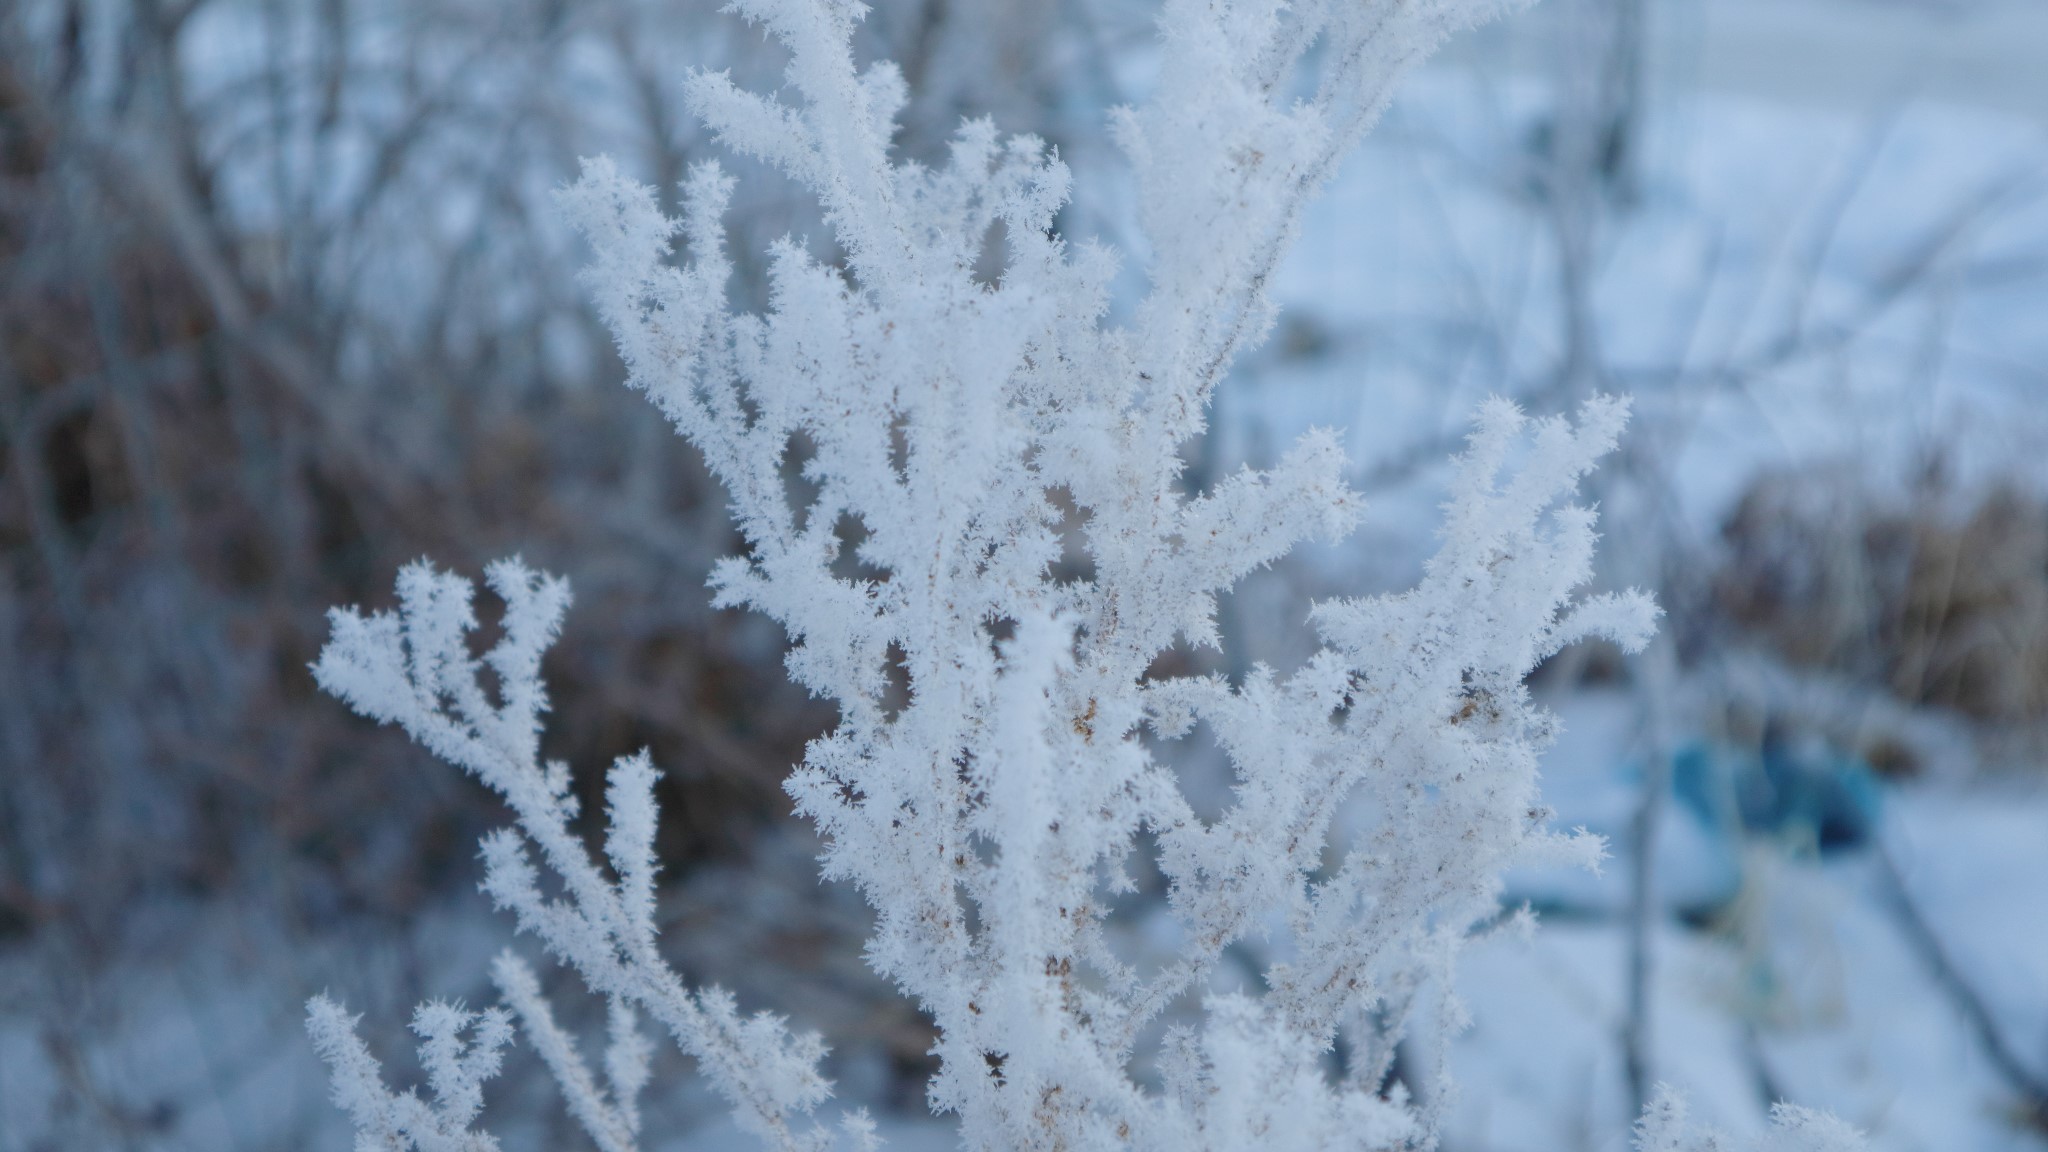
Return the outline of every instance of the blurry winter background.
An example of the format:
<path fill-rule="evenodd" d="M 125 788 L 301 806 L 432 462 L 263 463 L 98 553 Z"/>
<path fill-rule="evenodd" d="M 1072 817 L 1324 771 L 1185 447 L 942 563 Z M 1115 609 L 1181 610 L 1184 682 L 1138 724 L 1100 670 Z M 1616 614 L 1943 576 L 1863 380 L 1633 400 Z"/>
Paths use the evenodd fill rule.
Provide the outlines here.
<path fill-rule="evenodd" d="M 872 1105 L 904 1144 L 944 1147 L 947 1130 L 920 1119 L 928 1026 L 860 963 L 866 913 L 852 893 L 820 884 L 778 781 L 830 713 L 786 684 L 771 623 L 709 608 L 704 573 L 736 541 L 698 461 L 633 394 L 578 293 L 578 250 L 547 202 L 581 155 L 604 152 L 664 191 L 712 148 L 681 110 L 679 80 L 700 65 L 771 85 L 782 64 L 759 34 L 699 0 L 9 0 L 0 25 L 0 1149 L 343 1149 L 349 1137 L 300 1025 L 305 998 L 327 989 L 362 1011 L 382 1052 L 417 998 L 490 999 L 481 977 L 509 927 L 476 893 L 475 837 L 504 818 L 481 788 L 314 691 L 308 671 L 332 603 L 379 603 L 398 565 L 424 553 L 467 572 L 510 552 L 573 579 L 580 598 L 548 671 L 557 698 L 549 752 L 585 768 L 646 745 L 664 770 L 665 943 L 683 970 L 827 1033 L 842 1097 Z M 1279 284 L 1283 321 L 1220 391 L 1215 429 L 1188 461 L 1191 487 L 1267 462 L 1309 424 L 1342 428 L 1373 512 L 1353 541 L 1289 558 L 1226 600 L 1226 651 L 1182 655 L 1226 674 L 1298 661 L 1311 598 L 1405 585 L 1430 549 L 1440 486 L 1474 400 L 1499 392 L 1547 414 L 1597 390 L 1632 393 L 1638 415 L 1620 461 L 1598 474 L 1606 584 L 1654 587 L 1669 616 L 1646 657 L 1582 648 L 1551 661 L 1536 686 L 1564 723 L 1544 783 L 1559 820 L 1610 838 L 1605 874 L 1518 874 L 1508 885 L 1544 922 L 1534 939 L 1475 949 L 1458 988 L 1477 1021 L 1448 1054 L 1460 1085 L 1448 1152 L 1617 1150 L 1651 1083 L 1673 1080 L 1720 1126 L 1755 1131 L 1774 1098 L 1833 1109 L 1894 1150 L 2048 1149 L 2048 9 L 2034 0 L 1548 0 L 1454 46 L 1419 75 L 1318 205 Z M 1103 112 L 1145 91 L 1153 42 L 1144 0 L 875 0 L 866 50 L 901 62 L 915 93 L 900 150 L 929 157 L 968 113 L 1053 141 L 1078 176 L 1064 231 L 1134 248 Z M 810 206 L 759 166 L 740 163 L 734 253 L 790 232 L 833 255 Z M 515 1150 L 579 1144 L 528 1052 L 491 1094 L 496 1126 Z M 745 1146 L 687 1076 L 647 1101 L 658 1148 Z M 1423 1094 L 1434 1054 L 1410 1052 L 1397 1072 Z M 1182 766 L 1227 799 L 1218 763 Z"/>

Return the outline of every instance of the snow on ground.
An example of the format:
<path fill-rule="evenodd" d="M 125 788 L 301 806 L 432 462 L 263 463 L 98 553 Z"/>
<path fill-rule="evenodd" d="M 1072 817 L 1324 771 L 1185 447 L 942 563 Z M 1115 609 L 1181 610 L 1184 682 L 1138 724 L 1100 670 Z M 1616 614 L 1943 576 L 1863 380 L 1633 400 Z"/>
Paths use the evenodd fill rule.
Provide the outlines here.
<path fill-rule="evenodd" d="M 1449 1065 L 1459 1088 L 1444 1147 L 1462 1152 L 1604 1152 L 1623 1148 L 1631 1116 L 1618 1041 L 1626 1020 L 1626 943 L 1618 923 L 1547 922 L 1527 941 L 1504 937 L 1473 948 L 1462 962 L 1459 989 L 1475 1023 L 1453 1046 Z M 1661 967 L 1656 998 L 1658 1075 L 1685 1089 L 1699 1117 L 1735 1133 L 1755 1132 L 1763 1126 L 1755 1089 L 1743 1067 L 1741 1026 L 1685 974 L 1712 969 L 1720 958 L 1713 944 L 1689 933 L 1667 929 L 1657 938 Z"/>
<path fill-rule="evenodd" d="M 1892 808 L 1885 841 L 1906 893 L 1946 951 L 1948 961 L 1995 1011 L 1995 1023 L 2014 1054 L 2036 1077 L 2048 1082 L 2048 788 L 2007 785 L 1971 792 L 1932 791 L 1902 795 Z"/>
<path fill-rule="evenodd" d="M 1781 1098 L 1831 1110 L 1870 1133 L 1873 1148 L 1890 1152 L 2023 1152 L 2048 1147 L 2044 1134 L 2017 1123 L 2016 1097 L 1986 1053 L 1963 1007 L 1921 954 L 1892 907 L 1877 859 L 1869 852 L 1819 864 L 1766 849 L 1747 854 L 1744 894 L 1708 932 L 1665 923 L 1656 936 L 1652 1051 L 1655 1075 L 1688 1090 L 1700 1115 L 1735 1133 L 1757 1129 L 1769 1101 Z M 1611 919 L 1546 922 L 1527 942 L 1503 937 L 1474 948 L 1463 965 L 1459 988 L 1476 1021 L 1451 1052 L 1451 1066 L 1463 1089 L 1444 1145 L 1459 1152 L 1549 1152 L 1622 1148 L 1628 1115 L 1620 1038 L 1626 1017 L 1626 943 L 1623 922 Z M 2048 1064 L 2048 911 L 2041 881 L 2048 876 L 2048 795 L 1998 796 L 1908 790 L 1891 797 L 1888 838 L 1906 879 L 1974 992 L 1985 1000 L 2012 1046 Z"/>

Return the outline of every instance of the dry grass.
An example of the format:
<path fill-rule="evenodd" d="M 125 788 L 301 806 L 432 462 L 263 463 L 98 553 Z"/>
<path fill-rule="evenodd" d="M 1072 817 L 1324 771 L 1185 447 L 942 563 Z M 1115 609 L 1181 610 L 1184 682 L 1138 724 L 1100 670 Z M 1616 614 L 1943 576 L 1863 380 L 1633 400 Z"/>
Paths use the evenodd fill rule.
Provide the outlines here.
<path fill-rule="evenodd" d="M 1717 602 L 1736 624 L 1759 635 L 1794 665 L 1844 674 L 1883 689 L 1905 703 L 1950 709 L 1991 725 L 2030 725 L 2048 719 L 2048 504 L 2005 488 L 1962 503 L 1936 483 L 1927 485 L 1908 501 L 1884 504 L 1834 477 L 1809 473 L 1767 477 L 1752 487 L 1723 531 L 1730 553 L 1717 587 Z"/>

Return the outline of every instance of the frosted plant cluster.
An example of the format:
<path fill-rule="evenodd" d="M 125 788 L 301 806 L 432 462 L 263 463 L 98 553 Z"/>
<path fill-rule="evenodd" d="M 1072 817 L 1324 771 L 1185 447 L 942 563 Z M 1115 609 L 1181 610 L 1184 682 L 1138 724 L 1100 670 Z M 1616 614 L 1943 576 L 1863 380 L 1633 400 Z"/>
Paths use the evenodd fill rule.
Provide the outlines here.
<path fill-rule="evenodd" d="M 1741 1147 L 1757 1152 L 1863 1152 L 1867 1145 L 1854 1128 L 1829 1115 L 1782 1103 L 1772 1107 L 1769 1131 L 1755 1142 L 1739 1142 L 1712 1128 L 1691 1122 L 1684 1099 L 1668 1085 L 1659 1084 L 1635 1129 L 1637 1152 L 1732 1152 Z"/>
<path fill-rule="evenodd" d="M 1596 840 L 1547 831 L 1535 767 L 1550 726 L 1521 683 L 1536 661 L 1589 634 L 1640 647 L 1656 613 L 1643 595 L 1573 598 L 1591 572 L 1594 515 L 1565 501 L 1626 420 L 1621 401 L 1594 399 L 1574 421 L 1529 421 L 1505 401 L 1484 406 L 1457 471 L 1440 550 L 1412 592 L 1319 606 L 1320 650 L 1289 677 L 1258 668 L 1244 681 L 1158 674 L 1154 661 L 1175 644 L 1216 645 L 1215 596 L 1306 538 L 1342 536 L 1361 516 L 1335 436 L 1312 432 L 1273 466 L 1187 494 L 1179 473 L 1216 381 L 1273 320 L 1264 285 L 1293 236 L 1303 204 L 1384 107 L 1395 79 L 1449 33 L 1502 7 L 1473 0 L 1168 0 L 1155 96 L 1114 125 L 1134 170 L 1150 292 L 1123 323 L 1107 318 L 1113 254 L 1054 234 L 1069 174 L 1041 143 L 967 123 L 941 169 L 889 159 L 905 84 L 889 63 L 858 69 L 848 46 L 858 6 L 833 0 L 735 0 L 789 50 L 789 104 L 740 90 L 718 73 L 691 80 L 693 109 L 732 148 L 774 164 L 817 196 L 845 259 L 834 267 L 787 241 L 771 250 L 772 310 L 733 314 L 720 218 L 733 184 L 711 163 L 689 176 L 680 222 L 601 159 L 562 198 L 596 255 L 585 279 L 632 376 L 724 481 L 748 549 L 715 569 L 718 602 L 766 612 L 792 636 L 791 675 L 841 708 L 838 728 L 813 743 L 787 790 L 825 835 L 824 873 L 856 883 L 877 914 L 869 961 L 933 1017 L 939 1065 L 928 1094 L 970 1149 L 1387 1149 L 1431 1146 L 1445 1092 L 1423 1106 L 1385 1083 L 1401 1035 L 1460 1026 L 1455 998 L 1419 1012 L 1418 988 L 1448 989 L 1460 944 L 1498 914 L 1499 873 L 1533 858 L 1598 859 Z M 478 661 L 469 581 L 417 564 L 400 575 L 397 613 L 336 612 L 318 681 L 365 715 L 394 724 L 505 796 L 518 824 L 485 841 L 486 891 L 611 1007 L 601 1078 L 550 1012 L 527 965 L 507 952 L 492 976 L 599 1149 L 636 1149 L 648 1018 L 697 1061 L 744 1128 L 786 1152 L 874 1143 L 864 1117 L 820 1124 L 822 1042 L 686 981 L 660 958 L 655 921 L 653 766 L 641 755 L 612 766 L 602 861 L 576 836 L 568 767 L 540 761 L 541 659 L 568 606 L 567 586 L 508 561 L 487 574 L 505 609 L 502 639 Z M 316 1000 L 310 1026 L 368 1148 L 494 1148 L 469 1126 L 508 1031 L 506 1014 L 424 1007 L 415 1025 L 437 1103 L 388 1093 L 343 1009 Z M 1172 963 L 1140 967 L 1117 954 L 1104 923 L 1135 853 L 1153 851 L 1184 946 Z M 1196 814 L 1162 752 L 1202 720 L 1236 766 L 1235 802 L 1213 820 Z M 1220 993 L 1211 978 L 1226 947 L 1255 936 L 1272 941 L 1263 992 Z M 1651 1117 L 1643 1130 L 1676 1149 L 1686 1132 Z M 998 284 L 975 276 L 992 242 L 1003 260 Z M 1341 1075 L 1325 1059 L 1341 1030 L 1351 1047 Z M 803 488 L 787 480 L 801 442 Z"/>

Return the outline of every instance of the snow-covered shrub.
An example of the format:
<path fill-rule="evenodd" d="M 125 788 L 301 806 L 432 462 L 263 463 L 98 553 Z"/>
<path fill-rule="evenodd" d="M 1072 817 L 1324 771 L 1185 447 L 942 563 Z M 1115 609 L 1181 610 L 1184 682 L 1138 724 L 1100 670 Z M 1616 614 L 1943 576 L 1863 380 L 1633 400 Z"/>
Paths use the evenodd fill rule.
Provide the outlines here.
<path fill-rule="evenodd" d="M 1550 726 L 1521 683 L 1536 661 L 1589 634 L 1640 647 L 1656 612 L 1641 594 L 1573 599 L 1591 569 L 1594 515 L 1563 502 L 1623 427 L 1625 404 L 1607 398 L 1533 425 L 1505 401 L 1485 405 L 1458 469 L 1439 553 L 1410 593 L 1319 606 L 1320 650 L 1288 677 L 1260 667 L 1243 681 L 1157 674 L 1153 662 L 1176 643 L 1216 644 L 1215 596 L 1308 537 L 1342 535 L 1361 516 L 1334 435 L 1310 433 L 1275 467 L 1185 493 L 1181 458 L 1220 375 L 1271 323 L 1264 287 L 1310 195 L 1383 107 L 1395 78 L 1451 30 L 1499 7 L 1465 0 L 1168 2 L 1156 94 L 1116 124 L 1135 171 L 1151 291 L 1123 324 L 1106 320 L 1114 256 L 1054 234 L 1069 175 L 1039 143 L 969 122 L 940 170 L 890 162 L 888 144 L 905 89 L 893 66 L 858 69 L 848 48 L 858 6 L 833 0 L 736 0 L 789 49 L 793 108 L 700 73 L 689 86 L 696 111 L 731 147 L 774 163 L 817 195 L 847 262 L 827 267 L 786 241 L 771 252 L 772 311 L 734 315 L 719 217 L 733 186 L 710 164 L 690 175 L 680 222 L 601 160 L 563 198 L 596 253 L 586 278 L 632 376 L 724 480 L 749 549 L 715 571 L 719 603 L 756 607 L 789 630 L 791 675 L 840 706 L 840 726 L 812 744 L 788 791 L 826 835 L 825 874 L 854 881 L 877 912 L 869 961 L 928 1011 L 938 1027 L 931 1105 L 956 1116 L 969 1149 L 1399 1148 L 1430 1145 L 1445 1094 L 1419 1105 L 1385 1081 L 1403 1032 L 1456 1029 L 1458 1010 L 1416 1011 L 1418 987 L 1448 988 L 1460 945 L 1497 914 L 1501 869 L 1537 857 L 1599 858 L 1597 840 L 1547 831 L 1535 767 Z M 478 662 L 469 582 L 418 564 L 401 573 L 397 614 L 340 612 L 316 670 L 322 686 L 477 776 L 508 800 L 518 824 L 486 840 L 487 891 L 612 1006 L 611 1044 L 601 1085 L 509 952 L 493 977 L 592 1139 L 607 1151 L 634 1147 L 646 1052 L 636 1021 L 648 1016 L 699 1062 L 743 1126 L 781 1150 L 825 1148 L 836 1135 L 808 1117 L 825 1097 L 820 1041 L 688 984 L 660 958 L 654 920 L 652 765 L 641 755 L 612 766 L 603 862 L 576 836 L 568 767 L 539 760 L 540 660 L 569 603 L 565 584 L 505 561 L 487 573 L 505 608 L 503 638 Z M 439 1105 L 386 1093 L 342 1010 L 316 1001 L 312 1028 L 371 1147 L 489 1148 L 467 1125 L 503 1029 L 487 1016 L 471 1049 L 455 1038 L 469 1018 L 430 1010 L 418 1025 Z M 1133 854 L 1154 845 L 1183 943 L 1174 962 L 1142 968 L 1119 956 L 1103 928 Z M 1236 801 L 1215 820 L 1198 817 L 1155 747 L 1203 721 L 1237 769 Z M 1226 947 L 1258 934 L 1277 938 L 1261 993 L 1223 993 L 1210 980 Z M 1004 247 L 999 285 L 974 275 L 992 231 Z M 1356 1045 L 1341 1077 L 1322 1061 L 1342 1028 Z M 1093 569 L 1061 579 L 1054 564 L 1073 542 Z M 810 447 L 798 496 L 785 471 L 796 442 Z M 1139 1049 L 1156 1049 L 1160 1085 L 1133 1075 Z M 873 1132 L 853 1116 L 841 1136 L 861 1146 Z M 1059 505 L 1082 511 L 1069 542 Z M 666 259 L 680 235 L 691 261 Z"/>

